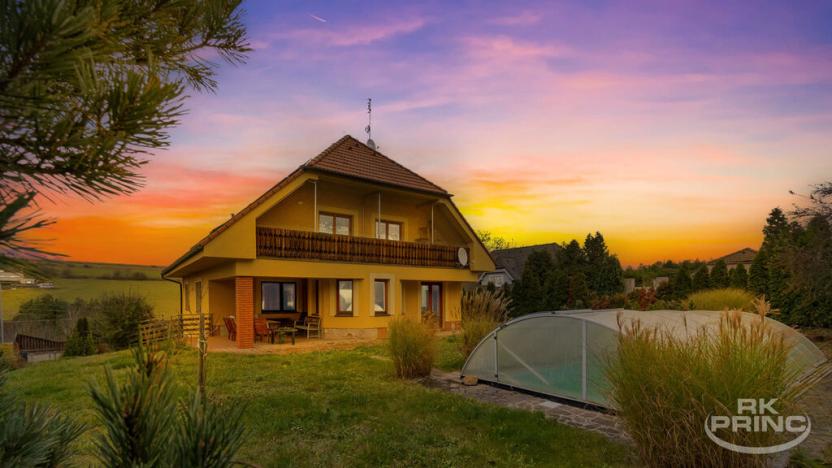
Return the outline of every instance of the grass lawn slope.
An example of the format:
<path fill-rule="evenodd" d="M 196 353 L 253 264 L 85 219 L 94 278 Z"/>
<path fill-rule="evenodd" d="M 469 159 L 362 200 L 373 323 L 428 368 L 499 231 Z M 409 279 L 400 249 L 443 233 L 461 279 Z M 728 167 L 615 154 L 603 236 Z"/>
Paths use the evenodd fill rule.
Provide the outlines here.
<path fill-rule="evenodd" d="M 208 360 L 208 391 L 213 398 L 232 404 L 245 404 L 244 423 L 249 430 L 240 458 L 264 466 L 581 466 L 621 466 L 634 461 L 629 450 L 600 436 L 547 421 L 541 415 L 487 405 L 412 382 L 395 379 L 383 346 L 375 345 L 352 350 L 283 355 L 210 354 Z M 27 400 L 51 404 L 89 423 L 95 421 L 87 389 L 90 382 L 102 380 L 105 364 L 123 373 L 130 360 L 128 352 L 40 363 L 11 372 L 5 389 Z M 187 349 L 173 357 L 171 363 L 182 385 L 195 383 L 196 353 Z M 91 435 L 87 434 L 81 445 L 82 453 L 91 447 Z M 86 463 L 92 460 L 81 455 L 78 461 Z"/>

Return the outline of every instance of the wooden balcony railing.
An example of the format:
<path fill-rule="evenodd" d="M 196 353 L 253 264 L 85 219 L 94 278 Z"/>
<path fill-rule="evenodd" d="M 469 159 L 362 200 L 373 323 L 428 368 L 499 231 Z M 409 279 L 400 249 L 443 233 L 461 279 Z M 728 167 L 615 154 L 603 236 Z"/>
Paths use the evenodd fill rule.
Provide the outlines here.
<path fill-rule="evenodd" d="M 299 231 L 268 227 L 257 227 L 257 255 L 267 257 L 324 260 L 348 262 L 388 264 L 434 267 L 463 268 L 458 255 L 459 247 L 337 235 L 305 231 Z"/>

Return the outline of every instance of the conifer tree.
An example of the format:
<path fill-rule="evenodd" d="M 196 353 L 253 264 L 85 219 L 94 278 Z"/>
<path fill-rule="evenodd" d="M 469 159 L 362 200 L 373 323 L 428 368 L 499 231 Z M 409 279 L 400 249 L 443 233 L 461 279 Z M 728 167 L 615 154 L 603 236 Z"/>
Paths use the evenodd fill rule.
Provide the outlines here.
<path fill-rule="evenodd" d="M 727 266 L 724 260 L 718 260 L 713 266 L 710 272 L 710 286 L 714 288 L 724 288 L 729 286 L 729 279 L 728 275 Z"/>
<path fill-rule="evenodd" d="M 184 100 L 188 90 L 215 90 L 215 65 L 205 58 L 209 52 L 230 63 L 240 63 L 249 49 L 238 0 L 181 0 L 166 2 L 103 0 L 40 0 L 36 1 L 0 0 L 0 264 L 18 264 L 18 258 L 42 252 L 39 247 L 23 240 L 21 234 L 50 224 L 29 209 L 38 193 L 49 195 L 72 193 L 93 201 L 110 195 L 129 194 L 141 187 L 143 181 L 140 171 L 152 151 L 169 146 L 169 129 L 177 124 L 184 111 Z"/>

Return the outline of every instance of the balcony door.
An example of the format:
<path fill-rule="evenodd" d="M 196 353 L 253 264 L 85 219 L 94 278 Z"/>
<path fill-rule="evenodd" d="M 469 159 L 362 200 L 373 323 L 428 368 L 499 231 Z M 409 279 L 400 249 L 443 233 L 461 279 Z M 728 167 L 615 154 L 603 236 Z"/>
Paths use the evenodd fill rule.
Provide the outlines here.
<path fill-rule="evenodd" d="M 423 320 L 433 318 L 438 326 L 442 327 L 443 317 L 443 300 L 442 287 L 441 283 L 422 283 L 420 296 L 421 312 Z"/>

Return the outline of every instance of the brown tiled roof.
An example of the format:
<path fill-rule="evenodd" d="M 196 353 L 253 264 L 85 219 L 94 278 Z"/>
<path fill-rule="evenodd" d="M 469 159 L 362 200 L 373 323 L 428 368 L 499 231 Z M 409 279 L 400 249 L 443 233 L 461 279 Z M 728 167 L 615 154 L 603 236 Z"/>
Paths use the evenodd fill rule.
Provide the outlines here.
<path fill-rule="evenodd" d="M 726 264 L 738 264 L 743 263 L 745 264 L 753 262 L 757 252 L 756 250 L 749 248 L 745 248 L 738 251 L 713 260 L 710 262 L 712 264 L 722 259 Z"/>
<path fill-rule="evenodd" d="M 443 189 L 377 151 L 373 150 L 350 135 L 345 135 L 322 152 L 317 156 L 303 164 L 243 209 L 214 229 L 184 254 L 173 262 L 162 271 L 163 276 L 181 263 L 202 250 L 205 245 L 237 221 L 276 193 L 306 170 L 320 171 L 350 177 L 447 196 L 451 195 Z"/>
<path fill-rule="evenodd" d="M 350 135 L 346 135 L 340 139 L 320 154 L 306 163 L 302 167 L 361 179 L 396 186 L 444 195 L 449 195 L 445 190 L 379 152 L 371 148 Z"/>

